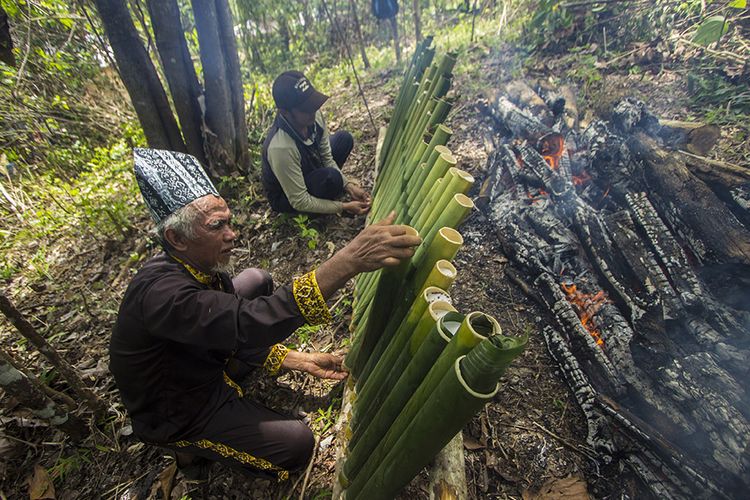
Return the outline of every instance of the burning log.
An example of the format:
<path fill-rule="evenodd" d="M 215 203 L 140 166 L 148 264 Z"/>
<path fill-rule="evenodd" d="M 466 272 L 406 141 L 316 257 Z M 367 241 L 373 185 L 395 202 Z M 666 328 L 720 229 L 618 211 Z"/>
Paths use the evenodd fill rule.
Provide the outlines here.
<path fill-rule="evenodd" d="M 539 119 L 546 126 L 551 127 L 554 122 L 554 118 L 546 103 L 531 87 L 521 80 L 515 80 L 505 84 L 505 92 L 513 103 L 522 108 L 528 109 L 531 114 Z"/>
<path fill-rule="evenodd" d="M 563 112 L 563 119 L 567 128 L 574 131 L 578 129 L 578 111 L 576 95 L 572 87 L 568 85 L 565 85 L 560 88 L 560 92 L 565 101 Z"/>
<path fill-rule="evenodd" d="M 534 143 L 541 138 L 553 132 L 551 128 L 547 126 L 538 119 L 530 114 L 519 109 L 513 102 L 503 95 L 499 95 L 490 99 L 491 102 L 490 111 L 493 117 L 508 131 L 515 135 L 526 139 Z"/>
<path fill-rule="evenodd" d="M 710 189 L 706 184 L 691 174 L 683 162 L 674 155 L 658 147 L 654 140 L 638 132 L 628 142 L 628 146 L 643 165 L 647 181 L 651 188 L 670 195 L 669 207 L 662 207 L 662 213 L 672 207 L 681 221 L 699 236 L 707 251 L 717 256 L 720 261 L 738 262 L 750 266 L 750 234 Z M 698 257 L 703 260 L 707 256 L 700 251 Z"/>

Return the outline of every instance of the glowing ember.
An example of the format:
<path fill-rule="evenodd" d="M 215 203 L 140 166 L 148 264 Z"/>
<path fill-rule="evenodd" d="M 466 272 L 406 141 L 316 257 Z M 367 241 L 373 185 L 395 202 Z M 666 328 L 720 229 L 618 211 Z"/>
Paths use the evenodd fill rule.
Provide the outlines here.
<path fill-rule="evenodd" d="M 585 171 L 581 171 L 581 175 L 577 176 L 574 175 L 572 179 L 575 186 L 581 186 L 589 183 L 592 179 L 590 175 Z"/>
<path fill-rule="evenodd" d="M 557 170 L 559 167 L 560 159 L 565 152 L 563 135 L 552 133 L 546 135 L 540 139 L 537 148 L 552 170 Z"/>
<path fill-rule="evenodd" d="M 593 323 L 593 318 L 600 308 L 609 301 L 605 292 L 601 290 L 595 294 L 588 294 L 578 291 L 576 285 L 572 283 L 561 283 L 561 288 L 567 295 L 567 300 L 575 306 L 579 317 L 582 324 L 594 339 L 597 345 L 604 347 L 604 343 L 599 330 Z"/>
<path fill-rule="evenodd" d="M 548 195 L 547 191 L 539 187 L 537 195 L 532 195 L 527 189 L 526 193 L 528 198 L 532 204 L 536 202 L 541 200 Z"/>

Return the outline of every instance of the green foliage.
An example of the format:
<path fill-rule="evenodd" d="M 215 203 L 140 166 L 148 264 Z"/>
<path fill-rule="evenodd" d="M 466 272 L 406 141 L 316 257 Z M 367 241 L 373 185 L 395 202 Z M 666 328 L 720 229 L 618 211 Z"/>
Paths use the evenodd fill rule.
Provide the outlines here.
<path fill-rule="evenodd" d="M 67 457 L 59 457 L 56 462 L 48 471 L 51 478 L 58 483 L 62 483 L 66 477 L 70 474 L 78 471 L 85 465 L 91 464 L 90 450 L 81 448 L 76 450 L 73 454 Z"/>
<path fill-rule="evenodd" d="M 736 123 L 746 129 L 750 129 L 750 90 L 747 85 L 739 84 L 734 84 L 728 81 L 721 75 L 710 73 L 701 73 L 694 71 L 688 74 L 688 88 L 697 109 L 706 111 L 706 117 L 707 121 L 721 124 L 731 122 Z"/>
<path fill-rule="evenodd" d="M 292 346 L 296 349 L 300 349 L 303 348 L 308 345 L 309 345 L 311 336 L 316 333 L 321 329 L 321 325 L 310 325 L 306 324 L 301 327 L 297 329 L 294 334 L 299 342 L 295 345 Z"/>
<path fill-rule="evenodd" d="M 727 33 L 729 26 L 725 17 L 720 15 L 718 16 L 712 16 L 705 19 L 698 28 L 693 38 L 693 42 L 706 46 L 719 42 L 722 36 Z"/>
<path fill-rule="evenodd" d="M 298 229 L 300 237 L 305 241 L 306 239 L 307 247 L 312 250 L 317 247 L 319 238 L 319 232 L 314 228 L 309 225 L 310 222 L 309 215 L 301 214 L 296 216 L 292 219 Z"/>
<path fill-rule="evenodd" d="M 324 433 L 334 424 L 335 418 L 335 414 L 333 411 L 333 403 L 325 409 L 319 408 L 314 422 L 319 433 Z"/>

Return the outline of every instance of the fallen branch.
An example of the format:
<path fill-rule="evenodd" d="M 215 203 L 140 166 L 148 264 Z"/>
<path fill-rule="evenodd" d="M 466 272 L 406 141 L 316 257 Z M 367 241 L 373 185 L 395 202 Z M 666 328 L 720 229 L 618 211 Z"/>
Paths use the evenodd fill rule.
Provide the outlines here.
<path fill-rule="evenodd" d="M 79 397 L 84 400 L 87 405 L 94 413 L 97 419 L 106 416 L 107 408 L 103 401 L 88 388 L 73 367 L 66 361 L 60 357 L 58 353 L 21 313 L 10 301 L 4 293 L 0 292 L 0 310 L 8 319 L 13 326 L 39 350 L 60 373 Z"/>

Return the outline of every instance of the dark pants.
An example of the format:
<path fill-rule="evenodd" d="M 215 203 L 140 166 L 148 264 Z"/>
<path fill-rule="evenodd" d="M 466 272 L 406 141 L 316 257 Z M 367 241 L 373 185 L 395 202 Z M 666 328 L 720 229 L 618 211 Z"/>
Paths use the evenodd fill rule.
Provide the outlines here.
<path fill-rule="evenodd" d="M 343 179 L 339 170 L 329 167 L 321 167 L 310 172 L 303 177 L 308 191 L 313 197 L 331 200 L 339 198 L 344 192 Z M 348 158 L 353 148 L 354 140 L 352 135 L 347 131 L 339 130 L 330 137 L 332 157 L 340 169 Z M 289 202 L 283 191 L 274 204 L 274 209 L 280 212 L 292 213 L 296 212 Z"/>
<path fill-rule="evenodd" d="M 300 470 L 308 463 L 313 452 L 314 438 L 309 428 L 302 422 L 269 409 L 247 397 L 235 397 L 223 404 L 199 435 L 169 447 L 177 451 L 189 453 L 239 469 L 251 475 L 286 479 L 288 471 Z M 233 279 L 236 294 L 248 299 L 269 295 L 273 292 L 273 280 L 268 272 L 258 269 L 246 269 Z M 269 349 L 246 348 L 240 347 L 235 354 L 236 359 L 228 364 L 227 375 L 237 381 L 242 372 L 247 373 L 247 366 L 262 366 Z"/>

